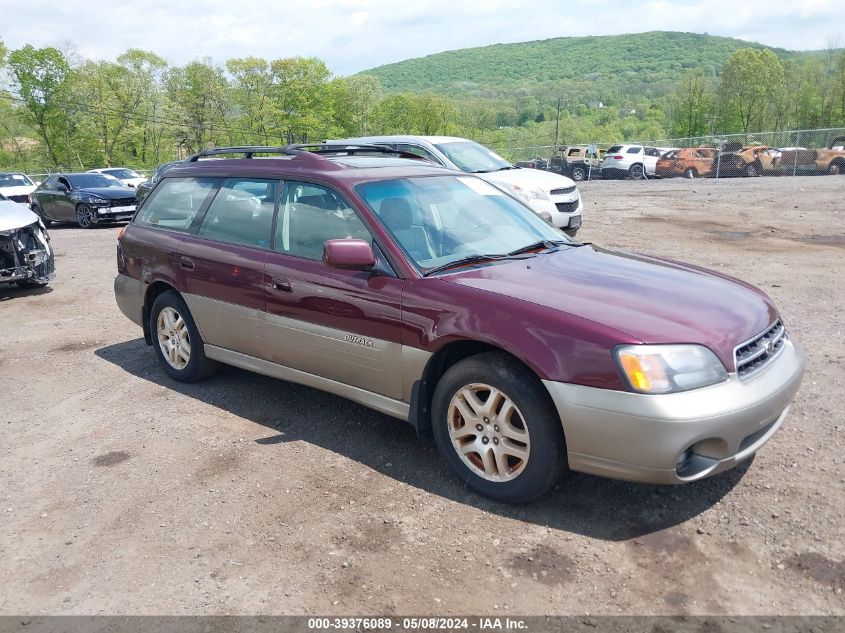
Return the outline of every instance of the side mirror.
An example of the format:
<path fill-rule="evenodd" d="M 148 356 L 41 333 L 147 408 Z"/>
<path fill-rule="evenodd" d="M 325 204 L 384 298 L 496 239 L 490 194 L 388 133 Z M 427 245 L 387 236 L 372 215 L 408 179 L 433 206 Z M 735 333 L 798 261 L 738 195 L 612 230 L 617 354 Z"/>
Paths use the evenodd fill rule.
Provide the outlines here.
<path fill-rule="evenodd" d="M 336 239 L 324 241 L 323 262 L 329 266 L 342 269 L 361 270 L 367 270 L 375 267 L 376 261 L 371 244 L 365 240 L 357 239 Z"/>

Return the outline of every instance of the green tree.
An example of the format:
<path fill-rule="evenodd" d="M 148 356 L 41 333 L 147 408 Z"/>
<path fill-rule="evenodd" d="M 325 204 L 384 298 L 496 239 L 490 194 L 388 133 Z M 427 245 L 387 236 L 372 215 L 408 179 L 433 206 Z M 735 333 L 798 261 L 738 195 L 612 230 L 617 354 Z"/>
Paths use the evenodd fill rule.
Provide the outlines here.
<path fill-rule="evenodd" d="M 183 67 L 176 67 L 169 70 L 165 78 L 167 98 L 166 107 L 167 117 L 177 119 L 173 131 L 178 146 L 183 147 L 190 152 L 195 152 L 212 145 L 224 142 L 230 130 L 226 128 L 228 109 L 228 84 L 221 69 L 213 65 L 210 59 L 192 61 Z"/>
<path fill-rule="evenodd" d="M 701 136 L 709 133 L 708 120 L 713 108 L 713 100 L 712 87 L 710 81 L 704 72 L 700 70 L 686 72 L 669 100 L 672 113 L 672 135 L 683 137 Z"/>
<path fill-rule="evenodd" d="M 71 73 L 70 67 L 61 53 L 53 47 L 37 49 L 28 44 L 22 48 L 14 51 L 8 57 L 8 64 L 18 94 L 22 102 L 21 115 L 24 122 L 32 128 L 44 144 L 51 162 L 55 165 L 60 164 L 61 139 L 68 136 L 67 98 Z"/>
<path fill-rule="evenodd" d="M 736 120 L 742 132 L 748 133 L 754 124 L 760 125 L 771 105 L 773 99 L 784 89 L 785 79 L 783 66 L 777 56 L 770 50 L 764 49 L 745 48 L 737 51 L 728 58 L 722 70 L 719 93 L 729 120 Z"/>
<path fill-rule="evenodd" d="M 331 103 L 329 97 L 329 89 L 328 82 L 331 74 L 324 62 L 315 58 L 292 57 L 274 60 L 270 64 L 272 83 L 270 94 L 270 109 L 273 118 L 275 135 L 282 143 L 306 142 L 313 136 L 325 136 L 329 129 Z"/>
<path fill-rule="evenodd" d="M 232 77 L 231 88 L 232 100 L 236 108 L 234 121 L 248 138 L 243 138 L 241 142 L 249 142 L 249 138 L 260 139 L 262 143 L 269 144 L 273 122 L 272 109 L 270 105 L 273 78 L 270 72 L 270 64 L 264 59 L 253 57 L 229 59 L 225 66 Z"/>

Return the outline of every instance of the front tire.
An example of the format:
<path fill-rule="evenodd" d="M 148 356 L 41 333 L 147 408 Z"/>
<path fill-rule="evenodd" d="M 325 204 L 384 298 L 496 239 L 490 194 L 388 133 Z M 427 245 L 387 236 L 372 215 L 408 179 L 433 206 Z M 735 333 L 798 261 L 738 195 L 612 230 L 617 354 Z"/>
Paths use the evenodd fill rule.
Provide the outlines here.
<path fill-rule="evenodd" d="M 541 383 L 530 371 L 503 354 L 492 352 L 470 357 L 454 365 L 442 376 L 435 389 L 432 405 L 434 439 L 444 460 L 466 486 L 483 495 L 503 502 L 527 502 L 549 491 L 558 481 L 567 468 L 565 442 L 559 417 Z"/>
<path fill-rule="evenodd" d="M 574 167 L 571 171 L 571 180 L 578 182 L 586 180 L 586 170 L 582 167 Z"/>
<path fill-rule="evenodd" d="M 845 163 L 836 162 L 838 163 L 832 163 L 829 167 L 827 172 L 831 175 L 840 175 L 845 174 Z"/>
<path fill-rule="evenodd" d="M 152 306 L 149 325 L 153 340 L 153 347 L 160 365 L 171 378 L 181 382 L 195 382 L 211 375 L 217 370 L 219 364 L 205 357 L 203 342 L 187 305 L 180 295 L 172 290 L 158 295 Z"/>
<path fill-rule="evenodd" d="M 744 170 L 744 175 L 751 178 L 756 177 L 758 173 L 757 167 L 752 163 L 745 165 Z"/>
<path fill-rule="evenodd" d="M 97 214 L 95 210 L 86 204 L 83 203 L 76 206 L 76 221 L 79 227 L 85 229 L 89 229 L 97 224 Z"/>

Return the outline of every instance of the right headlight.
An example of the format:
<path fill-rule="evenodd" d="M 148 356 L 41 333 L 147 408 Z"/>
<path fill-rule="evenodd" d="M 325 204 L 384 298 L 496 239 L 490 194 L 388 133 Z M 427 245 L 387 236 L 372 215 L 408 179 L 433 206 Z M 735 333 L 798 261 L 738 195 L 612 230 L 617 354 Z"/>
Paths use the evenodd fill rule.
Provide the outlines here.
<path fill-rule="evenodd" d="M 623 374 L 632 389 L 640 393 L 661 394 L 685 391 L 719 383 L 727 379 L 727 371 L 719 359 L 707 347 L 690 344 L 674 344 L 672 345 L 626 345 L 615 348 L 613 353 Z"/>
<path fill-rule="evenodd" d="M 548 196 L 539 188 L 526 188 L 516 184 L 511 184 L 510 187 L 515 196 L 529 204 L 534 200 L 549 200 Z"/>

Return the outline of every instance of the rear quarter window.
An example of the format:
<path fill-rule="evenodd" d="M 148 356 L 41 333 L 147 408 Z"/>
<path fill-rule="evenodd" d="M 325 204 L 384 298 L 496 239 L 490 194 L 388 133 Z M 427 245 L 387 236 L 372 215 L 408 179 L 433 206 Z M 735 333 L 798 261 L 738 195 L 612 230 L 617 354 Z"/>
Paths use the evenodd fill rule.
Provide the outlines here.
<path fill-rule="evenodd" d="M 179 231 L 188 231 L 200 210 L 212 196 L 219 182 L 217 178 L 170 178 L 164 180 L 152 193 L 147 199 L 141 209 L 136 221 L 142 225 L 152 226 Z"/>
<path fill-rule="evenodd" d="M 641 152 L 642 151 L 642 147 L 634 146 L 636 147 L 630 147 L 627 151 L 626 153 L 631 154 L 637 154 Z"/>
<path fill-rule="evenodd" d="M 617 145 L 609 148 L 606 153 L 609 154 L 614 154 L 619 152 L 623 149 L 621 145 Z"/>

